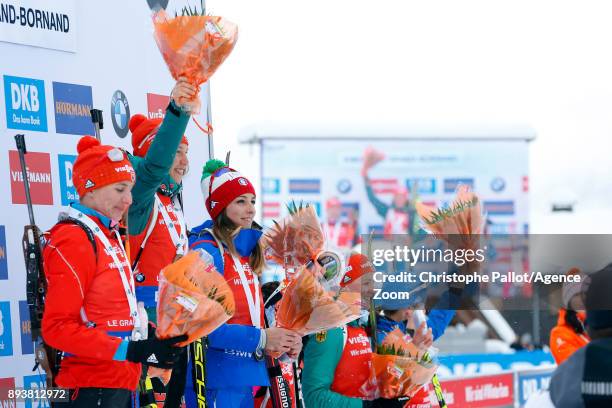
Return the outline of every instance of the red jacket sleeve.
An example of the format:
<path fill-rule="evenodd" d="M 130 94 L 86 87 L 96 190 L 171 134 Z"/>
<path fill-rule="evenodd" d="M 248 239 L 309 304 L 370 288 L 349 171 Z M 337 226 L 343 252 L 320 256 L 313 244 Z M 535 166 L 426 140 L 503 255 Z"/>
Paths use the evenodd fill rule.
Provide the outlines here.
<path fill-rule="evenodd" d="M 43 252 L 44 265 L 47 282 L 47 293 L 45 301 L 45 308 L 42 323 L 42 333 L 44 341 L 51 346 L 65 352 L 79 356 L 108 360 L 112 360 L 115 353 L 121 342 L 119 338 L 111 337 L 103 330 L 99 328 L 89 328 L 84 324 L 80 313 L 89 285 L 97 272 L 97 262 L 93 247 L 86 234 L 79 226 L 70 224 L 55 227 Z M 102 249 L 98 247 L 99 253 Z"/>

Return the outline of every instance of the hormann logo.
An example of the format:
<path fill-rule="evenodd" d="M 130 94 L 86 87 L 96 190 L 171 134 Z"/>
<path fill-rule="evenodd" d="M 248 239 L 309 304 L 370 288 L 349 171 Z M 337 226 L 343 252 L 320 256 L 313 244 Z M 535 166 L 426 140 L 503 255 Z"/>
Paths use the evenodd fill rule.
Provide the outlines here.
<path fill-rule="evenodd" d="M 70 32 L 70 19 L 68 15 L 51 11 L 39 9 L 22 7 L 17 8 L 11 4 L 0 3 L 0 23 L 10 24 L 33 28 L 66 33 Z"/>
<path fill-rule="evenodd" d="M 53 89 L 55 114 L 56 132 L 62 134 L 71 134 L 78 135 L 93 134 L 94 129 L 90 114 L 93 105 L 92 96 L 92 88 L 89 86 L 58 82 L 53 82 Z"/>

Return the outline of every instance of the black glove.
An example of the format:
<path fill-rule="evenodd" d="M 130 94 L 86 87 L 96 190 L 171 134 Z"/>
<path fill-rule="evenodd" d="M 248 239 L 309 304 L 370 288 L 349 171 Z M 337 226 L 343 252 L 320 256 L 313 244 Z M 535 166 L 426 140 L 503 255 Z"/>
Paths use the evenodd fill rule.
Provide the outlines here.
<path fill-rule="evenodd" d="M 183 335 L 161 340 L 154 335 L 143 341 L 129 341 L 126 358 L 129 361 L 166 369 L 171 368 L 178 359 L 184 348 L 174 346 L 175 344 L 186 340 L 189 336 Z"/>
<path fill-rule="evenodd" d="M 403 397 L 402 398 L 390 399 L 383 398 L 379 398 L 373 401 L 371 407 L 374 408 L 401 408 L 408 402 L 409 398 Z"/>

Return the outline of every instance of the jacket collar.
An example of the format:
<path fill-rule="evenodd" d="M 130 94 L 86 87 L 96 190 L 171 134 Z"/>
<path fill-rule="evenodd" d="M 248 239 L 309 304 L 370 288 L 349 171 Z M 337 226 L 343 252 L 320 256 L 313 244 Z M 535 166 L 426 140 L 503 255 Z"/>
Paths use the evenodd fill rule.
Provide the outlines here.
<path fill-rule="evenodd" d="M 261 230 L 252 228 L 248 229 L 242 228 L 234 238 L 234 245 L 238 253 L 241 257 L 250 256 L 257 244 L 263 233 Z M 213 220 L 207 220 L 201 225 L 192 229 L 192 232 L 197 234 L 207 229 L 212 230 L 213 226 Z"/>
<path fill-rule="evenodd" d="M 178 194 L 182 189 L 182 183 L 180 184 L 176 183 L 172 177 L 168 174 L 164 176 L 164 177 L 158 189 L 159 192 L 167 196 L 172 197 Z"/>
<path fill-rule="evenodd" d="M 89 216 L 97 219 L 105 227 L 110 230 L 115 229 L 119 227 L 119 223 L 117 223 L 108 217 L 93 209 L 76 202 L 71 203 L 71 207 Z"/>
<path fill-rule="evenodd" d="M 381 315 L 377 315 L 377 330 L 387 333 L 392 331 L 397 327 L 402 333 L 406 333 L 406 322 L 403 321 L 399 322 L 395 321 L 385 316 Z"/>

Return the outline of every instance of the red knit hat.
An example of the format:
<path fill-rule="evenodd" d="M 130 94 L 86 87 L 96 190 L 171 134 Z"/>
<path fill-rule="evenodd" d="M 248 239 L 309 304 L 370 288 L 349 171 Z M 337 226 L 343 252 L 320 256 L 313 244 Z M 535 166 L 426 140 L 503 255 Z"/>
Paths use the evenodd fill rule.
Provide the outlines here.
<path fill-rule="evenodd" d="M 124 152 L 113 146 L 107 145 L 103 145 L 95 138 L 91 136 L 84 136 L 79 141 L 77 146 L 78 156 L 73 166 L 73 183 L 80 197 L 82 197 L 88 192 L 107 185 L 123 181 L 135 182 L 135 172 L 130 162 Z"/>
<path fill-rule="evenodd" d="M 347 263 L 347 267 L 345 269 L 345 273 L 340 284 L 343 287 L 348 285 L 354 281 L 360 278 L 365 274 L 375 272 L 375 269 L 367 257 L 359 253 L 354 253 L 350 255 Z"/>
<path fill-rule="evenodd" d="M 146 154 L 160 127 L 163 120 L 159 118 L 153 119 L 147 119 L 143 114 L 137 114 L 132 116 L 129 122 L 128 126 L 132 134 L 132 139 L 133 155 L 140 157 L 144 157 Z M 184 134 L 181 143 L 184 144 L 189 144 Z"/>
<path fill-rule="evenodd" d="M 201 181 L 201 185 L 206 207 L 210 215 L 213 220 L 236 198 L 244 194 L 250 193 L 256 195 L 255 190 L 251 182 L 234 169 L 227 167 L 223 167 L 213 171 L 210 175 L 206 174 L 206 167 Z"/>

